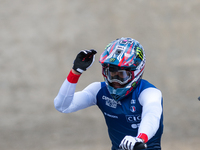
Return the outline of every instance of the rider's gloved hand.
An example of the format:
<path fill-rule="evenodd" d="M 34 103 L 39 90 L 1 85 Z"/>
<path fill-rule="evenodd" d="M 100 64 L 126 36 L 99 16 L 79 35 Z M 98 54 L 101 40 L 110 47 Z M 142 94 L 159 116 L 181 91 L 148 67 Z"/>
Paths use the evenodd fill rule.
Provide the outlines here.
<path fill-rule="evenodd" d="M 121 142 L 119 146 L 121 149 L 126 150 L 134 150 L 134 146 L 138 143 L 143 143 L 143 140 L 139 138 L 130 136 L 125 136 Z"/>
<path fill-rule="evenodd" d="M 76 59 L 74 61 L 73 69 L 78 72 L 81 73 L 84 71 L 86 71 L 93 63 L 95 59 L 95 55 L 97 52 L 97 51 L 92 49 L 90 50 L 83 50 L 77 54 L 79 55 L 76 56 Z"/>

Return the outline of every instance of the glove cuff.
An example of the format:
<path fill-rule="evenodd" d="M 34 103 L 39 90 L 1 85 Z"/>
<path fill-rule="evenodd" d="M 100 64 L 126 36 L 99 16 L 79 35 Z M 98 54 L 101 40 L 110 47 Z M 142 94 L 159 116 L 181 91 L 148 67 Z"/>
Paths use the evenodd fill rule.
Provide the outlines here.
<path fill-rule="evenodd" d="M 145 144 L 146 142 L 147 144 L 148 138 L 148 136 L 144 133 L 140 133 L 137 137 L 143 140 Z"/>
<path fill-rule="evenodd" d="M 72 68 L 73 69 L 78 72 L 82 74 L 84 72 L 82 71 L 86 71 L 86 69 L 84 70 L 83 69 L 79 68 L 74 65 Z"/>
<path fill-rule="evenodd" d="M 77 83 L 79 78 L 81 75 L 77 75 L 72 72 L 72 70 L 71 70 L 68 75 L 67 78 L 67 80 L 71 83 Z"/>

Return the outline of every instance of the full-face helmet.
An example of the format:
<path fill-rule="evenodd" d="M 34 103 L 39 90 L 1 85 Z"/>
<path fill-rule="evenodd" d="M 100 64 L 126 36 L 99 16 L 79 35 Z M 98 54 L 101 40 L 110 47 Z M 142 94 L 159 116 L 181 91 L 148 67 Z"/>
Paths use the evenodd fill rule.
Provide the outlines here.
<path fill-rule="evenodd" d="M 116 40 L 107 45 L 104 52 L 101 54 L 99 62 L 101 63 L 102 67 L 102 73 L 104 77 L 107 88 L 112 97 L 117 101 L 131 93 L 138 84 L 143 74 L 145 66 L 145 55 L 143 47 L 141 46 L 139 42 L 131 38 L 125 38 L 121 38 Z"/>

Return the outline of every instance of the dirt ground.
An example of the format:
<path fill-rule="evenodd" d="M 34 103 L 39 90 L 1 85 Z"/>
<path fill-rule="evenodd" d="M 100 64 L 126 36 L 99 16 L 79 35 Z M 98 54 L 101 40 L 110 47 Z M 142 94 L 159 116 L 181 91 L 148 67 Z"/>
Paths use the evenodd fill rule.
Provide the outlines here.
<path fill-rule="evenodd" d="M 144 78 L 148 80 L 155 85 L 162 91 L 164 99 L 164 122 L 165 126 L 162 141 L 163 150 L 199 150 L 200 144 L 200 101 L 197 99 L 200 94 L 200 81 L 199 77 L 200 71 L 200 0 L 169 0 L 165 1 L 149 0 L 110 0 L 106 1 L 96 0 L 76 0 L 72 1 L 68 0 L 0 0 L 0 93 L 1 97 L 0 104 L 0 150 L 73 150 L 77 149 L 82 150 L 109 150 L 111 146 L 107 133 L 107 128 L 105 124 L 103 116 L 96 106 L 70 114 L 62 114 L 55 110 L 53 101 L 72 66 L 73 61 L 76 55 L 80 50 L 93 48 L 98 51 L 94 65 L 86 72 L 81 77 L 77 87 L 77 91 L 83 89 L 85 86 L 94 81 L 104 81 L 101 72 L 101 67 L 98 60 L 106 45 L 113 40 L 120 37 L 131 37 L 138 40 L 143 46 L 145 50 L 147 59 Z"/>

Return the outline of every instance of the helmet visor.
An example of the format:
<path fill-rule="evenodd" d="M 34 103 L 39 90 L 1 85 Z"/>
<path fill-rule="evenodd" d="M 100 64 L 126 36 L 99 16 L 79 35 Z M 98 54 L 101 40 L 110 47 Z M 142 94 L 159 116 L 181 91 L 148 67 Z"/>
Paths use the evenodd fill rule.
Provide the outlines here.
<path fill-rule="evenodd" d="M 107 68 L 106 71 L 107 80 L 111 83 L 116 82 L 120 83 L 122 85 L 128 83 L 128 82 L 131 78 L 132 76 L 130 71 L 125 70 L 111 71 L 110 72 L 109 68 Z"/>

